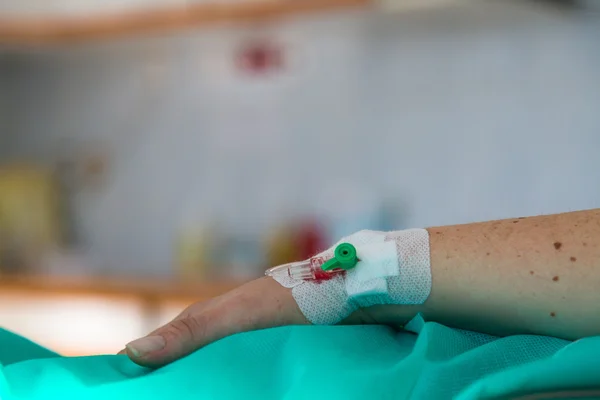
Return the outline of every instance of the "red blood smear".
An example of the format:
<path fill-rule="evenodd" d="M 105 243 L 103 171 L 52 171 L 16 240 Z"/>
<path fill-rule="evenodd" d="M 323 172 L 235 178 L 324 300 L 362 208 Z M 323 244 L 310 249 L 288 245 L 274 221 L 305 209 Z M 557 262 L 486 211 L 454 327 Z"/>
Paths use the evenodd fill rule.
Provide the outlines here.
<path fill-rule="evenodd" d="M 318 283 L 322 281 L 324 281 L 329 280 L 345 271 L 341 269 L 337 269 L 330 271 L 324 271 L 320 268 L 314 268 L 313 272 L 315 276 L 315 281 Z"/>
<path fill-rule="evenodd" d="M 310 259 L 310 267 L 313 274 L 314 278 L 313 282 L 319 283 L 323 281 L 329 280 L 338 275 L 345 273 L 345 270 L 338 268 L 332 270 L 326 271 L 322 270 L 322 266 L 325 262 L 325 259 L 322 257 L 314 257 Z"/>

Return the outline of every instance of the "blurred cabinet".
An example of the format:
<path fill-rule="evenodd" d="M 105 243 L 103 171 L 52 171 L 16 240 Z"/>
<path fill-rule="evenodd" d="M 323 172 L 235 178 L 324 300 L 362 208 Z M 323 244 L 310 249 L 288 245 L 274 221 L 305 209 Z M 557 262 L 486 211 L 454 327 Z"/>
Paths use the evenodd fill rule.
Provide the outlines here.
<path fill-rule="evenodd" d="M 115 354 L 129 341 L 144 334 L 144 324 L 141 304 L 133 299 L 118 299 L 101 296 L 57 294 L 31 293 L 27 291 L 10 291 L 0 290 L 0 325 L 58 353 L 69 356 L 100 354 Z"/>
<path fill-rule="evenodd" d="M 208 283 L 193 285 L 176 282 L 154 281 L 139 282 L 125 279 L 54 278 L 29 276 L 0 278 L 0 326 L 22 335 L 52 350 L 68 356 L 103 354 L 114 354 L 123 348 L 126 343 L 149 332 L 172 319 L 190 304 L 217 296 L 239 286 L 235 282 Z"/>

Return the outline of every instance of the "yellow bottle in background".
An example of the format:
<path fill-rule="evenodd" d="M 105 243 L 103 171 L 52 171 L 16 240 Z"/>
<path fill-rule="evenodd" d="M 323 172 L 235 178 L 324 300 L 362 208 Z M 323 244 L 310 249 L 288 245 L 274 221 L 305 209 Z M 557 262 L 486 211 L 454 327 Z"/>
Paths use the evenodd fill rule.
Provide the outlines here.
<path fill-rule="evenodd" d="M 177 271 L 177 275 L 183 279 L 202 279 L 206 278 L 207 272 L 207 250 L 210 245 L 206 234 L 201 230 L 193 230 L 189 229 L 180 233 L 177 245 L 177 253 L 176 257 Z"/>
<path fill-rule="evenodd" d="M 52 171 L 32 165 L 22 164 L 0 167 L 0 270 L 18 273 L 35 272 L 44 254 L 59 246 L 61 242 L 62 231 L 59 213 L 59 197 L 58 186 Z"/>
<path fill-rule="evenodd" d="M 266 242 L 266 250 L 268 266 L 275 266 L 291 262 L 296 261 L 299 255 L 294 240 L 295 237 L 293 227 L 286 225 L 272 231 L 268 236 Z"/>

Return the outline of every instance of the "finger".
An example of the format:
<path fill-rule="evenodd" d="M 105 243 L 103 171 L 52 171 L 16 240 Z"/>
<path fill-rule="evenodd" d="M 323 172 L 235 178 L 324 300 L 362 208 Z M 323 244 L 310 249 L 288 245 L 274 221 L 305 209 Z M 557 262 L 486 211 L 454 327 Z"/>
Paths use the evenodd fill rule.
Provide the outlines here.
<path fill-rule="evenodd" d="M 127 353 L 133 361 L 141 365 L 152 367 L 159 367 L 185 356 L 210 343 L 235 333 L 276 326 L 307 323 L 297 306 L 289 289 L 284 288 L 270 278 L 263 278 L 243 286 L 198 308 L 171 322 L 145 337 L 127 344 Z"/>

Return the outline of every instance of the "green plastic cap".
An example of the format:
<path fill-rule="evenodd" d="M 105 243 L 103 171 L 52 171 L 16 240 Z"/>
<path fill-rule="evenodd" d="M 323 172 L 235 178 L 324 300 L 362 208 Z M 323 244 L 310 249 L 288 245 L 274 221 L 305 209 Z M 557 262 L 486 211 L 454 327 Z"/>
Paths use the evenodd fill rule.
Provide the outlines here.
<path fill-rule="evenodd" d="M 356 249 L 352 244 L 346 243 L 342 243 L 336 247 L 334 253 L 334 257 L 323 264 L 321 268 L 326 271 L 339 268 L 342 269 L 347 270 L 351 269 L 355 267 L 358 261 Z"/>

